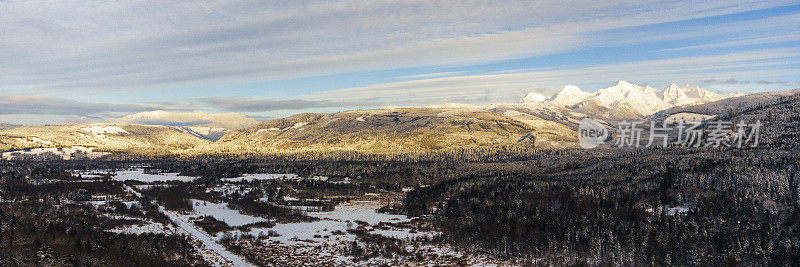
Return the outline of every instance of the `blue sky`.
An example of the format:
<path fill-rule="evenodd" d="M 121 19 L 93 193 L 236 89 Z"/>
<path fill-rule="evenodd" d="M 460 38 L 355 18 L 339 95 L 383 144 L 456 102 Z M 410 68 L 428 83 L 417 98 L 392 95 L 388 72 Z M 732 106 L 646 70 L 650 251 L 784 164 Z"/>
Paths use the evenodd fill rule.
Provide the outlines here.
<path fill-rule="evenodd" d="M 107 120 L 137 112 L 161 109 L 181 111 L 236 112 L 262 119 L 286 116 L 303 112 L 325 112 L 390 105 L 417 106 L 450 102 L 477 104 L 518 101 L 530 91 L 550 95 L 564 84 L 575 84 L 590 92 L 609 86 L 619 79 L 661 88 L 671 83 L 697 85 L 720 92 L 754 92 L 800 88 L 800 5 L 795 1 L 705 1 L 701 3 L 686 1 L 424 1 L 293 1 L 275 2 L 229 0 L 223 1 L 154 3 L 146 1 L 91 2 L 87 1 L 5 1 L 0 3 L 0 122 L 32 124 Z"/>

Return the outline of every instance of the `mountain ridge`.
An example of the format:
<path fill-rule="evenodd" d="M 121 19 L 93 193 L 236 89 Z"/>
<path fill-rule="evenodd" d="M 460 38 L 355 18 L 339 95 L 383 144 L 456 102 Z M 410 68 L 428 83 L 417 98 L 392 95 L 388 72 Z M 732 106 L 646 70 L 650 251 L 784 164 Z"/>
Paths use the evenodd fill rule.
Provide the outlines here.
<path fill-rule="evenodd" d="M 743 109 L 753 109 L 780 98 L 800 93 L 800 89 L 794 90 L 753 94 L 745 96 L 720 95 L 690 86 L 679 87 L 672 84 L 660 90 L 647 86 L 641 86 L 621 81 L 611 87 L 592 93 L 583 92 L 576 86 L 570 86 L 564 91 L 544 100 L 537 96 L 534 101 L 480 105 L 460 104 L 442 104 L 423 107 L 386 107 L 378 109 L 353 110 L 331 113 L 308 113 L 262 122 L 235 130 L 228 130 L 215 141 L 201 137 L 209 133 L 190 133 L 196 125 L 216 126 L 207 121 L 201 121 L 203 113 L 192 113 L 184 120 L 172 118 L 173 122 L 188 124 L 171 126 L 124 123 L 96 123 L 14 127 L 0 131 L 0 150 L 6 151 L 30 148 L 84 146 L 103 151 L 120 151 L 145 150 L 184 154 L 231 153 L 273 153 L 351 151 L 370 153 L 435 151 L 445 149 L 490 149 L 506 147 L 562 149 L 576 147 L 578 125 L 583 118 L 592 117 L 606 124 L 612 123 L 614 119 L 634 118 L 641 119 L 658 119 L 680 113 L 682 118 L 713 118 L 723 114 L 733 106 Z M 130 121 L 153 119 L 145 115 L 127 117 Z M 562 105 L 564 100 L 575 101 L 573 106 Z M 647 107 L 635 107 L 631 103 L 647 103 Z M 570 96 L 578 96 L 579 100 L 564 98 Z M 649 115 L 640 115 L 661 109 Z"/>
<path fill-rule="evenodd" d="M 169 152 L 186 149 L 210 142 L 181 131 L 175 127 L 152 125 L 109 123 L 90 123 L 88 124 L 55 124 L 39 126 L 24 126 L 0 131 L 0 150 L 17 150 L 33 148 L 60 147 L 70 147 L 77 146 L 94 148 L 105 151 L 119 151 L 137 149 L 157 150 Z"/>
<path fill-rule="evenodd" d="M 720 94 L 694 86 L 687 85 L 680 87 L 673 83 L 660 90 L 647 85 L 642 86 L 621 80 L 611 86 L 601 89 L 593 93 L 584 91 L 574 85 L 564 85 L 554 96 L 540 102 L 567 108 L 581 113 L 590 114 L 603 119 L 629 119 L 643 117 L 676 107 L 701 104 L 744 95 L 735 93 L 727 94 Z M 522 101 L 534 102 L 527 98 Z"/>

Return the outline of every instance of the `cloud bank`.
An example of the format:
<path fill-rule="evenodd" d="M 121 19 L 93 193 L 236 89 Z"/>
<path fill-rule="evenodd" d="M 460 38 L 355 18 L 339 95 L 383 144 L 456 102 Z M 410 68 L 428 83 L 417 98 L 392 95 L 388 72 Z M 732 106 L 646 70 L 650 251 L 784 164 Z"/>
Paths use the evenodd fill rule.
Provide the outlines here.
<path fill-rule="evenodd" d="M 88 116 L 92 115 L 114 113 L 127 113 L 147 111 L 162 109 L 181 109 L 183 108 L 158 105 L 115 104 L 103 103 L 96 103 L 79 101 L 40 95 L 12 95 L 10 96 L 0 96 L 0 115 L 16 114 L 55 115 Z"/>
<path fill-rule="evenodd" d="M 593 40 L 591 32 L 712 16 L 790 4 L 794 1 L 753 1 L 746 3 L 675 1 L 383 1 L 368 2 L 351 0 L 333 2 L 312 0 L 269 2 L 242 0 L 185 2 L 119 1 L 108 2 L 64 1 L 9 1 L 0 2 L 0 31 L 5 35 L 0 40 L 0 85 L 47 90 L 78 90 L 82 91 L 123 90 L 197 84 L 257 81 L 356 71 L 421 66 L 477 63 L 565 52 L 605 40 Z"/>

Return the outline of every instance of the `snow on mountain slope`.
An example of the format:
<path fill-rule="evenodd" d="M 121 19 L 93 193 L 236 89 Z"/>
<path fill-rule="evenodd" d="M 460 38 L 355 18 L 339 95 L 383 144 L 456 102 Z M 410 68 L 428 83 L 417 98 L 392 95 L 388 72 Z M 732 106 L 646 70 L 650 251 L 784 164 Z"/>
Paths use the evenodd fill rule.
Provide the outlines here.
<path fill-rule="evenodd" d="M 236 113 L 211 114 L 200 111 L 190 112 L 172 112 L 160 110 L 133 114 L 117 119 L 115 122 L 137 124 L 173 126 L 185 132 L 204 139 L 215 141 L 230 131 L 242 129 L 255 125 L 259 122 L 252 118 Z"/>
<path fill-rule="evenodd" d="M 582 118 L 587 116 L 584 114 L 574 112 L 566 108 L 546 103 L 518 103 L 514 104 L 492 104 L 479 107 L 480 109 L 498 114 L 502 114 L 526 124 L 532 128 L 536 141 L 537 146 L 542 147 L 562 148 L 574 146 L 577 142 L 577 134 L 575 131 Z"/>
<path fill-rule="evenodd" d="M 561 88 L 558 93 L 551 98 L 547 102 L 555 105 L 561 107 L 570 107 L 578 103 L 595 94 L 591 93 L 582 91 L 580 88 L 574 85 L 566 85 Z"/>
<path fill-rule="evenodd" d="M 110 139 L 105 136 L 105 134 L 112 134 L 129 133 L 118 126 L 100 126 L 96 125 L 92 126 L 81 128 L 81 131 L 87 132 L 92 134 L 93 136 L 102 141 L 107 141 Z"/>
<path fill-rule="evenodd" d="M 546 101 L 548 98 L 545 96 L 539 93 L 531 92 L 523 98 L 523 102 L 530 103 L 537 103 Z"/>
<path fill-rule="evenodd" d="M 674 106 L 681 106 L 690 104 L 693 102 L 680 87 L 674 84 L 670 84 L 662 93 L 662 99 L 667 105 Z"/>
<path fill-rule="evenodd" d="M 731 113 L 737 113 L 746 110 L 757 108 L 761 106 L 769 105 L 778 102 L 782 99 L 795 96 L 800 95 L 800 89 L 789 90 L 769 92 L 757 93 L 747 95 L 735 94 L 734 97 L 728 97 L 715 101 L 705 103 L 701 103 L 693 105 L 677 106 L 671 108 L 652 115 L 654 117 L 667 117 L 674 114 L 683 113 L 690 113 L 708 115 L 728 115 Z M 729 95 L 721 95 L 724 96 L 731 96 Z"/>
<path fill-rule="evenodd" d="M 623 81 L 619 81 L 613 86 L 601 90 L 581 102 L 584 106 L 587 103 L 595 102 L 597 105 L 611 109 L 626 110 L 635 115 L 648 115 L 656 112 L 665 109 L 665 105 L 662 99 L 656 95 L 656 90 L 649 86 L 641 86 Z"/>

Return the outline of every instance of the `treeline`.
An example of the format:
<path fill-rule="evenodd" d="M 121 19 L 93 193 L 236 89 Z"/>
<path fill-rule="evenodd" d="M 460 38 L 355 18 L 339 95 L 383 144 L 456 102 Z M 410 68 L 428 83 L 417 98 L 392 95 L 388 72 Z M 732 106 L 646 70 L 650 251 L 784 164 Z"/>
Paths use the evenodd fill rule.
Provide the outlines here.
<path fill-rule="evenodd" d="M 132 235 L 111 233 L 104 231 L 119 226 L 119 220 L 114 220 L 101 216 L 97 216 L 95 212 L 86 206 L 66 205 L 55 206 L 47 204 L 25 202 L 27 203 L 0 203 L 0 266 L 104 266 L 121 264 L 133 266 L 179 266 L 194 265 L 203 266 L 207 265 L 197 253 L 185 237 L 150 234 Z"/>
<path fill-rule="evenodd" d="M 639 152 L 599 158 L 582 158 L 583 165 L 568 159 L 537 172 L 514 171 L 491 175 L 473 175 L 414 190 L 407 195 L 403 205 L 409 214 L 422 215 L 444 233 L 444 238 L 456 246 L 491 252 L 498 257 L 518 260 L 522 263 L 614 265 L 789 265 L 800 262 L 800 211 L 798 207 L 799 155 L 786 151 L 763 150 L 729 151 L 721 150 L 710 152 Z"/>

